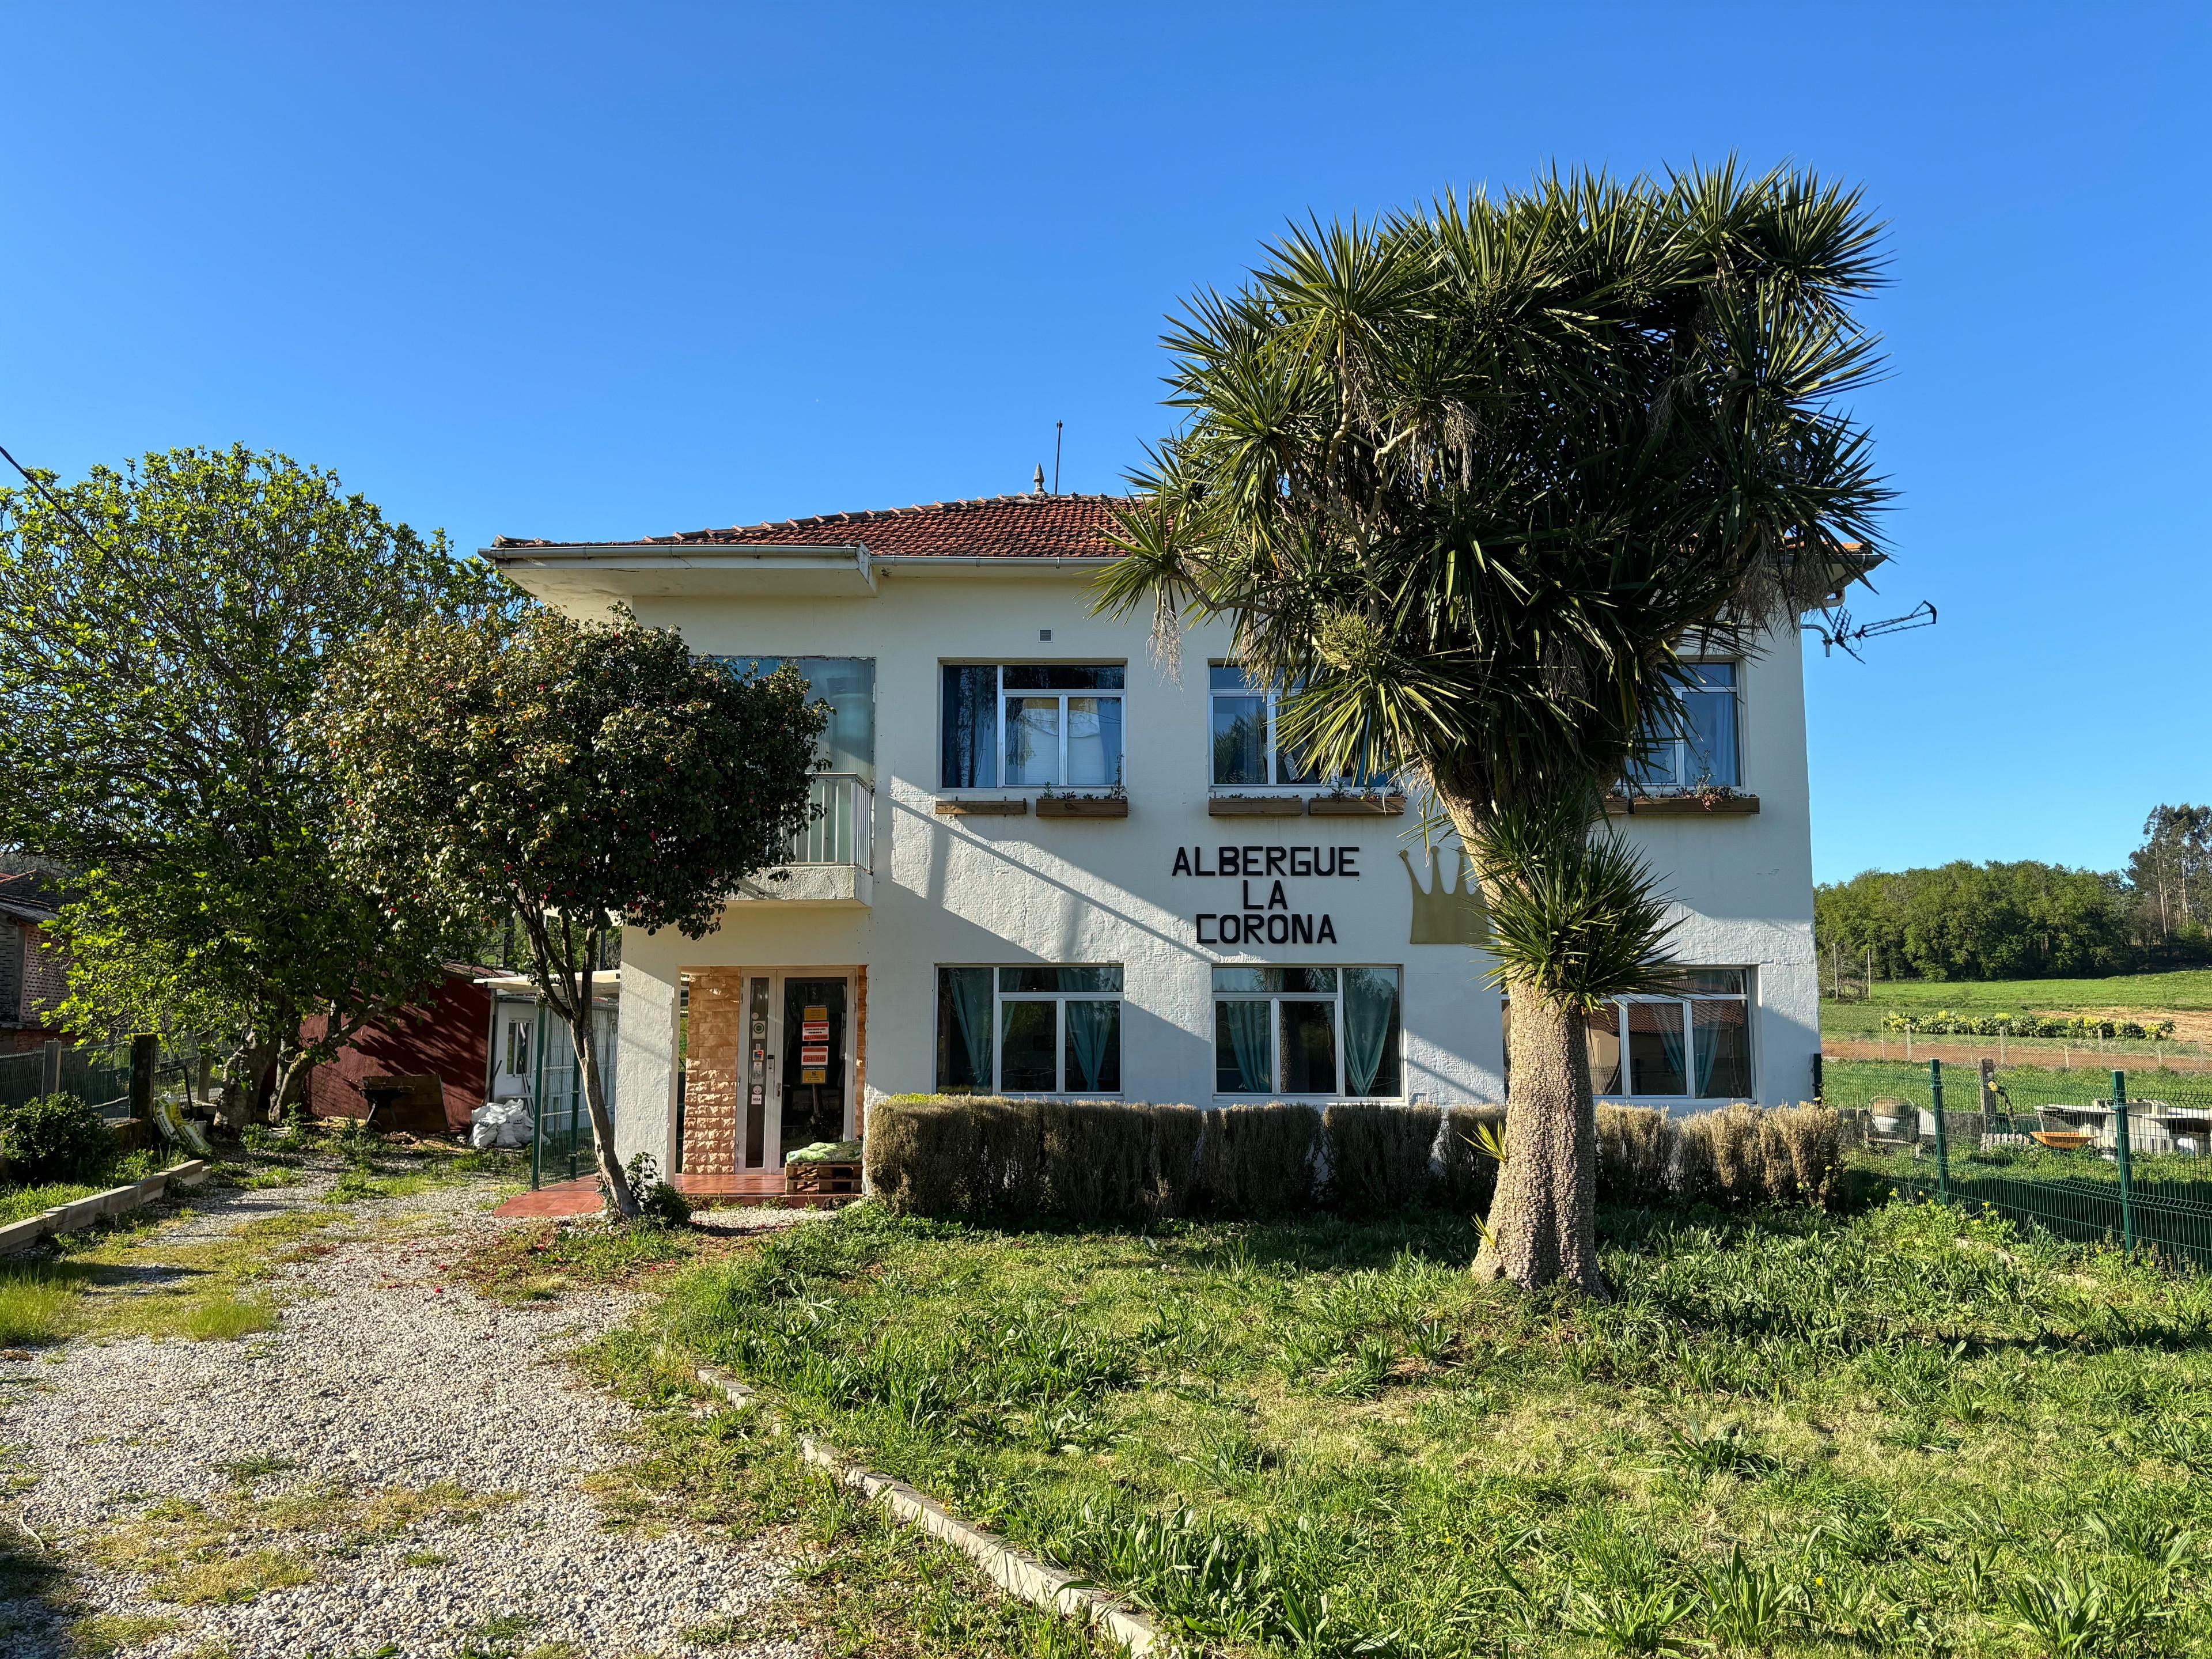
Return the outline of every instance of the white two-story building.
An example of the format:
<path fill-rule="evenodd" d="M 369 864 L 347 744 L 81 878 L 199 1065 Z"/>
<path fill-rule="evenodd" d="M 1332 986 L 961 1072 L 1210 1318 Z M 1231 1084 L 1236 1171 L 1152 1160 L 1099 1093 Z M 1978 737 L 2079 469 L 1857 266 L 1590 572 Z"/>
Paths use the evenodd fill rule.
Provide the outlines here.
<path fill-rule="evenodd" d="M 864 1134 L 867 1103 L 885 1095 L 946 1091 L 1215 1103 L 1281 1098 L 1484 1102 L 1505 1098 L 1503 1021 L 1455 842 L 1427 843 L 1401 797 L 1331 788 L 1274 742 L 1272 701 L 1237 670 L 1225 628 L 1190 632 L 1174 672 L 1147 653 L 1147 622 L 1093 616 L 1091 581 L 1111 550 L 1109 498 L 1038 493 L 596 544 L 502 540 L 485 555 L 532 594 L 582 616 L 626 602 L 646 624 L 678 629 L 695 652 L 740 665 L 793 663 L 831 708 L 820 819 L 793 848 L 788 870 L 734 896 L 712 936 L 626 936 L 621 987 L 618 1142 L 701 1182 L 777 1171 L 790 1147 Z M 1671 1107 L 1808 1097 L 1818 1042 L 1801 637 L 1790 630 L 1754 657 L 1701 664 L 1688 696 L 1692 716 L 1614 822 L 1647 853 L 1680 909 L 1678 992 L 1624 1002 L 1592 1036 L 1593 1082 L 1601 1096 Z"/>

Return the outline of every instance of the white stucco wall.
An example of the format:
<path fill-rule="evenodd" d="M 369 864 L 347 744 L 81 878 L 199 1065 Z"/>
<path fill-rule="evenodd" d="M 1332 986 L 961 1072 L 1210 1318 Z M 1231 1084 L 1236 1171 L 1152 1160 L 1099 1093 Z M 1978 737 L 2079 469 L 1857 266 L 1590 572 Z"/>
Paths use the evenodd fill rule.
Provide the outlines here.
<path fill-rule="evenodd" d="M 836 908 L 771 901 L 734 903 L 709 938 L 625 936 L 620 1079 L 623 1151 L 652 1150 L 665 1164 L 673 1123 L 677 984 L 686 969 L 868 968 L 866 1095 L 927 1091 L 934 1085 L 935 965 L 948 963 L 1120 963 L 1124 966 L 1123 1094 L 1130 1099 L 1212 1100 L 1212 964 L 1218 961 L 1401 965 L 1407 1095 L 1448 1103 L 1503 1098 L 1501 1021 L 1480 951 L 1407 943 L 1413 900 L 1399 849 L 1424 862 L 1412 818 L 1215 818 L 1209 816 L 1207 662 L 1226 654 L 1225 630 L 1187 635 L 1179 682 L 1148 659 L 1144 625 L 1091 617 L 1085 571 L 880 565 L 876 597 L 830 599 L 635 599 L 646 623 L 677 627 L 700 653 L 874 658 L 877 667 L 875 872 L 872 905 Z M 1675 953 L 1684 963 L 1753 969 L 1755 1093 L 1768 1103 L 1806 1096 L 1818 1032 L 1801 656 L 1794 631 L 1743 668 L 1741 704 L 1742 788 L 1761 798 L 1759 814 L 1632 819 L 1620 825 L 1651 858 L 1682 915 Z M 960 660 L 1126 662 L 1126 820 L 938 816 L 941 662 Z M 1286 881 L 1292 909 L 1332 915 L 1340 944 L 1214 948 L 1195 943 L 1193 915 L 1237 908 L 1237 879 L 1172 876 L 1176 848 L 1232 843 L 1356 848 L 1357 878 Z"/>

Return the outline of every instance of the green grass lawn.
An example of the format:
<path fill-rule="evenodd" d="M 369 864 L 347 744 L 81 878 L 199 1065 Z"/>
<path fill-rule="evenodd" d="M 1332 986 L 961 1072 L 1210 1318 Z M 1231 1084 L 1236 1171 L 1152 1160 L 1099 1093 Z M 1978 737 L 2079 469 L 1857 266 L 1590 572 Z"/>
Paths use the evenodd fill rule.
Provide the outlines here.
<path fill-rule="evenodd" d="M 1019 1233 L 896 1221 L 866 1206 L 688 1272 L 653 1320 L 608 1348 L 601 1363 L 659 1375 L 672 1347 L 728 1365 L 841 1448 L 1138 1599 L 1204 1642 L 1236 1653 L 1431 1656 L 1661 1651 L 1687 1647 L 1762 1652 L 2174 1653 L 2212 1651 L 2212 1592 L 2201 1569 L 2212 1515 L 2212 1280 L 2172 1277 L 2108 1251 L 2023 1241 L 2002 1224 L 1904 1203 L 1852 1215 L 1608 1212 L 1603 1221 L 1610 1305 L 1534 1297 L 1472 1282 L 1473 1226 L 1461 1217 L 1171 1225 L 1157 1232 Z"/>
<path fill-rule="evenodd" d="M 2094 979 L 1977 981 L 1875 981 L 1868 1000 L 1838 1002 L 1824 999 L 1821 1006 L 1823 1033 L 1838 1035 L 1879 1030 L 1882 1018 L 1891 1012 L 1931 1014 L 1940 1009 L 1990 1015 L 2050 1011 L 2069 1012 L 2112 1008 L 2157 1012 L 2212 1010 L 2212 970 L 2201 969 Z"/>

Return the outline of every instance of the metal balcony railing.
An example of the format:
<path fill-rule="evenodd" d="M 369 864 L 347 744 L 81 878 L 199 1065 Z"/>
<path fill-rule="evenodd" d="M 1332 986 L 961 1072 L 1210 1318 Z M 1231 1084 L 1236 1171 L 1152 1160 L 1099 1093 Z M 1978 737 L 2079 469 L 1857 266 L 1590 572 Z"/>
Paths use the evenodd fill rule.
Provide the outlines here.
<path fill-rule="evenodd" d="M 805 829 L 789 843 L 786 860 L 792 865 L 850 866 L 861 870 L 872 870 L 873 790 L 856 772 L 816 773 L 810 786 L 810 808 L 820 808 Z"/>

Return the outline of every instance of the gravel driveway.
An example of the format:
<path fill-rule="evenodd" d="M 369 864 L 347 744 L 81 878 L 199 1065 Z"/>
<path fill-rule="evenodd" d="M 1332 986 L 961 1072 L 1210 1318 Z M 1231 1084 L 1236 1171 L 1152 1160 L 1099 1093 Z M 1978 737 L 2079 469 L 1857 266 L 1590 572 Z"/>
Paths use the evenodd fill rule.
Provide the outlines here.
<path fill-rule="evenodd" d="M 683 1528 L 607 1530 L 580 1479 L 623 1460 L 623 1437 L 635 1415 L 565 1366 L 563 1353 L 618 1321 L 634 1304 L 621 1296 L 510 1307 L 480 1299 L 441 1269 L 489 1228 L 485 1188 L 465 1182 L 353 1206 L 348 1231 L 381 1231 L 280 1269 L 273 1283 L 284 1310 L 276 1330 L 237 1342 L 124 1339 L 0 1361 L 0 1441 L 15 1452 L 23 1521 L 77 1571 L 91 1612 L 176 1622 L 131 1642 L 129 1654 L 295 1659 L 388 1656 L 782 1656 L 798 1649 L 742 1640 L 748 1610 L 786 1591 L 788 1565 L 764 1550 Z M 238 1605 L 155 1601 L 150 1574 L 93 1564 L 85 1549 L 102 1537 L 167 1542 L 171 1565 L 229 1527 L 221 1554 L 262 1547 L 261 1579 L 313 1576 Z M 142 1245 L 151 1267 L 167 1243 L 313 1205 L 331 1180 L 327 1173 L 292 1187 L 210 1195 L 198 1218 Z M 69 1637 L 41 1607 L 0 1601 L 0 1644 L 21 1659 L 70 1653 Z M 684 1632 L 720 1624 L 721 1639 L 702 1646 Z"/>

